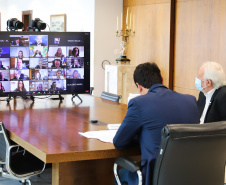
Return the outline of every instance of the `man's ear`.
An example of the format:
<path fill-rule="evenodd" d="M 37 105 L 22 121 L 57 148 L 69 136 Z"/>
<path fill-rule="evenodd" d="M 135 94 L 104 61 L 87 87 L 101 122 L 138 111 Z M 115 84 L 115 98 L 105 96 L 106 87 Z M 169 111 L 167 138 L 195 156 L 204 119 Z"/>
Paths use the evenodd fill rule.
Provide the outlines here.
<path fill-rule="evenodd" d="M 138 88 L 139 93 L 141 93 L 143 89 L 143 88 L 140 84 L 136 83 L 136 84 Z"/>
<path fill-rule="evenodd" d="M 209 87 L 213 86 L 212 80 L 208 79 L 206 81 L 206 86 Z"/>

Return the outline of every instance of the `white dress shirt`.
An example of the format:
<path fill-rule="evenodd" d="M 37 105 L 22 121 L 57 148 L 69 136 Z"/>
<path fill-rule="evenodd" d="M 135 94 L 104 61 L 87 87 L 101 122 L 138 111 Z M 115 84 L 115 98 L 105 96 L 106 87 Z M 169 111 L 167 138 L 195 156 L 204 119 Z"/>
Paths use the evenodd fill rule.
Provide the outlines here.
<path fill-rule="evenodd" d="M 217 88 L 213 88 L 212 90 L 206 93 L 203 94 L 206 96 L 206 101 L 204 109 L 202 113 L 202 115 L 200 119 L 200 124 L 203 124 L 204 122 L 205 117 L 209 106 L 211 104 L 210 99 L 211 101 L 212 96 L 214 93 L 216 89 Z"/>

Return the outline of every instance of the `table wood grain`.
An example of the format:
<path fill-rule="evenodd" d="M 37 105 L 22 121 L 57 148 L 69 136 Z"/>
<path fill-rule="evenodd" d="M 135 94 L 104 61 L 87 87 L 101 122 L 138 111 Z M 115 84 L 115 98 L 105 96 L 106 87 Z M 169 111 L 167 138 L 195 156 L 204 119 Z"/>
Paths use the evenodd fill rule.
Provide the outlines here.
<path fill-rule="evenodd" d="M 108 124 L 115 123 L 121 123 L 127 112 L 127 105 L 114 102 L 89 95 L 80 95 L 83 101 L 82 103 L 76 98 L 71 102 L 71 95 L 65 95 L 63 101 L 49 99 L 35 99 L 35 102 L 18 98 L 11 100 L 8 104 L 5 100 L 0 102 L 0 121 L 3 121 L 7 130 L 9 130 L 10 138 L 30 152 L 42 160 L 47 163 L 53 163 L 53 184 L 75 184 L 79 178 L 81 182 L 80 184 L 87 184 L 87 179 L 84 174 L 83 181 L 81 174 L 70 179 L 64 177 L 65 172 L 77 172 L 80 168 L 82 163 L 83 171 L 88 170 L 87 166 L 91 169 L 99 169 L 99 174 L 102 171 L 109 171 L 107 175 L 111 175 L 110 182 L 113 180 L 113 172 L 112 170 L 114 158 L 121 156 L 132 156 L 139 155 L 140 151 L 138 147 L 129 148 L 124 150 L 116 150 L 112 143 L 105 143 L 95 139 L 89 139 L 82 136 L 77 132 L 82 132 L 98 130 L 106 130 L 107 125 L 101 126 L 94 125 L 88 122 L 93 119 L 101 121 Z M 98 184 L 106 184 L 109 180 L 106 178 L 102 178 L 106 180 L 98 180 Z M 109 170 L 103 169 L 100 167 L 104 164 L 109 163 Z M 96 161 L 100 162 L 98 167 Z M 93 166 L 89 164 L 95 164 Z"/>

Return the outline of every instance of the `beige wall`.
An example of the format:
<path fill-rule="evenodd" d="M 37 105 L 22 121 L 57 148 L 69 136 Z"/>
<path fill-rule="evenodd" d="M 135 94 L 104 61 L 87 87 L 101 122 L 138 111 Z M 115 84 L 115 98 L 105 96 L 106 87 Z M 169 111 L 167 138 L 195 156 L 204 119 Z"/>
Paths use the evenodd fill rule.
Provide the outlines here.
<path fill-rule="evenodd" d="M 116 63 L 115 59 L 119 56 L 114 54 L 114 50 L 119 48 L 120 46 L 120 39 L 115 36 L 116 34 L 117 16 L 120 16 L 122 12 L 122 8 L 123 0 L 95 0 L 95 10 L 94 23 L 95 21 L 94 30 L 94 84 L 94 88 L 93 95 L 96 96 L 100 96 L 103 91 L 104 91 L 105 87 L 105 71 L 102 67 L 102 63 L 104 60 L 108 60 L 112 65 Z M 109 63 L 105 62 L 104 65 Z"/>

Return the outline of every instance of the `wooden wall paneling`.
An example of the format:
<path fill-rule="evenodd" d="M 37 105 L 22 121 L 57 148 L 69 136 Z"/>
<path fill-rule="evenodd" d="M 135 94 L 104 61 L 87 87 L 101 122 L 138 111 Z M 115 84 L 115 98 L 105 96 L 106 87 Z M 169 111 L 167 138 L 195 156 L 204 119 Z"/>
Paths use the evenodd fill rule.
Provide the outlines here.
<path fill-rule="evenodd" d="M 33 18 L 33 10 L 29 10 L 25 11 L 22 11 L 22 21 L 24 24 L 24 30 L 22 31 L 26 31 L 28 26 L 30 25 L 30 22 Z"/>
<path fill-rule="evenodd" d="M 212 35 L 213 39 L 211 41 L 213 42 L 210 44 L 211 50 L 211 59 L 209 60 L 213 60 L 220 63 L 223 67 L 225 72 L 226 72 L 226 44 L 225 46 L 226 40 L 226 1 L 218 0 L 214 0 L 216 1 L 211 1 L 211 10 L 210 14 L 212 15 L 212 22 L 210 23 L 211 25 Z"/>
<path fill-rule="evenodd" d="M 193 95 L 198 98 L 199 92 L 198 90 L 194 89 L 190 89 L 182 87 L 176 87 L 174 86 L 173 90 L 177 92 L 179 92 L 183 94 L 189 94 Z"/>
<path fill-rule="evenodd" d="M 129 42 L 127 46 L 128 47 L 127 56 L 131 61 L 131 65 L 137 65 L 141 63 L 148 62 L 156 62 L 162 71 L 162 75 L 164 79 L 164 83 L 167 87 L 169 84 L 169 41 L 170 19 L 170 3 L 161 3 L 157 4 L 153 4 L 134 6 L 130 6 L 129 11 L 134 15 L 135 21 L 135 28 L 136 34 L 134 38 L 129 38 Z M 128 7 L 124 7 L 123 16 L 124 14 L 124 23 L 125 25 L 126 8 Z"/>
<path fill-rule="evenodd" d="M 198 91 L 196 89 L 194 84 L 194 80 L 197 75 L 198 70 L 200 66 L 203 62 L 211 59 L 211 49 L 210 45 L 212 38 L 211 31 L 211 27 L 209 23 L 211 18 L 210 5 L 209 0 L 204 1 L 188 1 L 180 2 L 176 3 L 176 28 L 175 32 L 176 36 L 175 43 L 175 54 L 174 85 L 174 89 L 178 89 L 180 93 L 181 92 L 185 92 L 186 88 L 188 92 L 193 92 L 192 95 L 197 95 Z"/>
<path fill-rule="evenodd" d="M 192 94 L 197 97 L 199 91 L 195 87 L 194 83 L 194 79 L 197 75 L 198 70 L 201 65 L 206 61 L 215 61 L 221 63 L 226 72 L 226 45 L 225 47 L 226 39 L 225 31 L 226 29 L 226 1 L 216 0 L 193 0 L 187 1 L 177 0 L 176 7 L 176 30 L 175 53 L 175 62 L 174 85 L 174 90 L 178 90 L 179 92 Z"/>
<path fill-rule="evenodd" d="M 169 0 L 124 0 L 123 3 L 124 6 L 133 6 L 144 5 L 153 4 L 168 3 L 171 1 Z"/>

